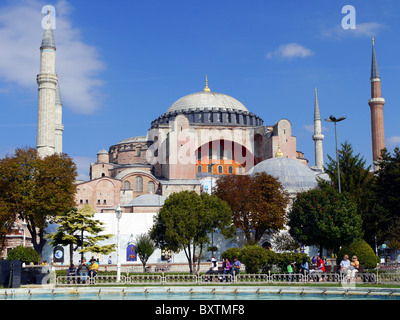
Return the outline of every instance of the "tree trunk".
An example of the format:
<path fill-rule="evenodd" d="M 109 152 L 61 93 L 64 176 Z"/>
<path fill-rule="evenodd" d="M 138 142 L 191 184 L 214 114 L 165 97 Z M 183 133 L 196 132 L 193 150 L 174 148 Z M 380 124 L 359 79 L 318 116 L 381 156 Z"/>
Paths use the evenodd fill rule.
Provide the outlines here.
<path fill-rule="evenodd" d="M 27 227 L 29 232 L 30 232 L 32 240 L 32 243 L 35 250 L 39 255 L 39 256 L 42 261 L 42 252 L 43 248 L 47 241 L 44 237 L 43 234 L 43 230 L 39 230 L 39 232 L 37 232 L 36 227 L 28 223 Z"/>
<path fill-rule="evenodd" d="M 73 243 L 71 243 L 69 244 L 70 258 L 70 264 L 73 264 Z"/>

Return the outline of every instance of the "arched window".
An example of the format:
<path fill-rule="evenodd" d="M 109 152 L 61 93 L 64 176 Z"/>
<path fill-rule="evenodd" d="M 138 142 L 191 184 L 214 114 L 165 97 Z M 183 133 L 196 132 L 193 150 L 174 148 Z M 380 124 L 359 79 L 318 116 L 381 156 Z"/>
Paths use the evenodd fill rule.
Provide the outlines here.
<path fill-rule="evenodd" d="M 203 166 L 199 165 L 197 167 L 197 172 L 200 173 L 202 172 L 202 167 Z"/>
<path fill-rule="evenodd" d="M 155 183 L 153 181 L 149 181 L 148 184 L 148 193 L 153 194 L 155 193 Z"/>
<path fill-rule="evenodd" d="M 138 175 L 135 179 L 135 191 L 138 192 L 143 192 L 143 178 L 139 176 Z"/>
<path fill-rule="evenodd" d="M 223 173 L 223 166 L 221 165 L 219 166 L 218 167 L 218 173 L 221 174 Z"/>
<path fill-rule="evenodd" d="M 229 174 L 233 174 L 233 166 L 229 166 L 228 168 L 228 172 Z"/>
<path fill-rule="evenodd" d="M 131 185 L 129 181 L 124 181 L 123 188 L 126 189 L 131 189 Z"/>

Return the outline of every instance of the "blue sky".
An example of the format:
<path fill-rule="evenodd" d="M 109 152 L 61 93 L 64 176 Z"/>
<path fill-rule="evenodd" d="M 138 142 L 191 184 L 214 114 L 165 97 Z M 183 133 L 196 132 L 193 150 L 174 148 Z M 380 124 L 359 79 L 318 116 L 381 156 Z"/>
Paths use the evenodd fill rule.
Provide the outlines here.
<path fill-rule="evenodd" d="M 400 57 L 400 3 L 395 0 L 357 0 L 348 1 L 332 0 L 240 1 L 234 0 L 196 1 L 192 0 L 102 1 L 73 1 L 7 0 L 0 3 L 0 157 L 10 153 L 17 147 L 36 146 L 37 92 L 36 76 L 39 71 L 39 48 L 43 32 L 41 24 L 44 15 L 41 11 L 44 5 L 53 5 L 56 10 L 56 27 L 54 31 L 57 48 L 56 68 L 58 72 L 63 103 L 64 151 L 76 160 L 81 178 L 88 178 L 89 163 L 95 161 L 97 152 L 127 138 L 146 134 L 152 121 L 167 110 L 171 104 L 183 96 L 203 89 L 206 73 L 212 91 L 228 94 L 242 102 L 249 110 L 262 118 L 268 126 L 283 118 L 291 120 L 293 135 L 297 137 L 297 147 L 314 166 L 314 146 L 310 129 L 313 122 L 314 88 L 317 88 L 322 118 L 331 115 L 348 117 L 338 125 L 338 142 L 350 141 L 356 151 L 371 163 L 372 155 L 369 106 L 370 90 L 371 38 L 375 36 L 376 51 L 382 84 L 382 95 L 387 100 L 384 108 L 386 144 L 389 150 L 400 144 L 400 131 L 398 123 L 400 116 Z M 346 5 L 353 5 L 356 10 L 356 29 L 342 29 L 342 7 Z M 333 125 L 324 121 L 324 154 L 334 156 L 335 150 Z"/>

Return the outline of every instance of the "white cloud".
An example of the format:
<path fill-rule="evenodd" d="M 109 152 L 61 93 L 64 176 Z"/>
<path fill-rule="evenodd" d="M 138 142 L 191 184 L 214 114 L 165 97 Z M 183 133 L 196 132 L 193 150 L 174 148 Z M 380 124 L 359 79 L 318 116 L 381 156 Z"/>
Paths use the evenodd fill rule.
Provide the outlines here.
<path fill-rule="evenodd" d="M 314 133 L 314 126 L 313 124 L 309 124 L 307 125 L 303 125 L 303 126 L 306 130 L 307 131 L 311 133 Z M 323 126 L 321 128 L 322 133 L 323 132 L 329 131 L 328 130 L 328 128 Z"/>
<path fill-rule="evenodd" d="M 297 43 L 287 43 L 289 44 L 284 44 L 278 47 L 278 49 L 272 52 L 267 53 L 266 56 L 267 59 L 271 59 L 275 57 L 286 59 L 290 59 L 299 57 L 300 58 L 304 58 L 310 56 L 314 54 L 311 50 Z"/>
<path fill-rule="evenodd" d="M 339 24 L 331 28 L 327 29 L 321 31 L 320 37 L 325 38 L 334 38 L 339 39 L 347 36 L 354 37 L 368 37 L 370 38 L 377 35 L 381 29 L 385 28 L 385 25 L 377 22 L 367 22 L 363 23 L 357 23 L 355 29 L 343 29 L 341 25 Z"/>
<path fill-rule="evenodd" d="M 400 146 L 400 136 L 392 136 L 388 138 L 386 143 L 390 146 Z"/>
<path fill-rule="evenodd" d="M 73 26 L 68 16 L 73 9 L 66 0 L 59 0 L 54 6 L 56 10 L 56 28 L 54 32 L 57 49 L 56 54 L 56 70 L 59 76 L 60 89 L 64 107 L 80 113 L 92 113 L 102 104 L 101 88 L 104 82 L 99 78 L 99 73 L 105 69 L 105 64 L 100 59 L 96 48 L 85 43 L 80 34 L 80 30 Z M 5 82 L 15 84 L 24 88 L 36 88 L 36 76 L 39 72 L 40 43 L 44 31 L 41 23 L 44 16 L 41 12 L 42 7 L 47 4 L 37 0 L 23 0 L 25 1 L 13 2 L 10 6 L 5 6 L 0 9 L 0 41 L 2 49 L 0 53 L 0 79 Z"/>

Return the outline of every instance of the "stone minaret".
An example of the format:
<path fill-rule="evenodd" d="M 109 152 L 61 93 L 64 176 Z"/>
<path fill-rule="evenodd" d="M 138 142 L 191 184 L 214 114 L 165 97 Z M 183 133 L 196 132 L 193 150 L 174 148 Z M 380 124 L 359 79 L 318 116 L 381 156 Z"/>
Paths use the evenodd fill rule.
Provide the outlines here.
<path fill-rule="evenodd" d="M 371 82 L 371 98 L 368 102 L 370 107 L 371 113 L 371 126 L 372 140 L 373 162 L 374 170 L 378 170 L 377 161 L 380 157 L 381 150 L 385 148 L 384 125 L 383 108 L 385 103 L 385 99 L 381 97 L 381 79 L 379 73 L 375 50 L 374 39 L 373 37 L 372 42 L 372 53 L 371 76 L 370 80 Z"/>
<path fill-rule="evenodd" d="M 59 86 L 58 82 L 56 88 L 55 109 L 55 152 L 61 154 L 62 152 L 63 133 L 64 127 L 62 123 L 62 103 Z"/>
<path fill-rule="evenodd" d="M 324 165 L 323 156 L 323 146 L 322 142 L 324 138 L 324 135 L 322 134 L 321 119 L 317 94 L 317 90 L 315 87 L 315 95 L 314 116 L 314 134 L 312 137 L 313 141 L 314 139 L 315 149 L 315 168 L 323 171 L 323 163 Z"/>
<path fill-rule="evenodd" d="M 40 72 L 37 76 L 38 92 L 38 107 L 37 130 L 37 149 L 40 157 L 44 157 L 55 153 L 55 114 L 56 90 L 58 82 L 58 78 L 55 72 L 55 57 L 56 49 L 53 32 L 50 20 L 50 12 L 48 16 L 47 26 L 44 33 L 40 49 Z"/>

